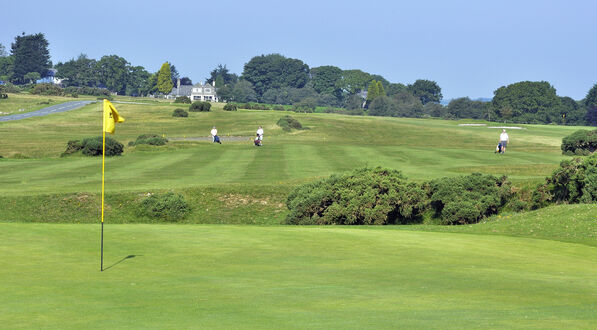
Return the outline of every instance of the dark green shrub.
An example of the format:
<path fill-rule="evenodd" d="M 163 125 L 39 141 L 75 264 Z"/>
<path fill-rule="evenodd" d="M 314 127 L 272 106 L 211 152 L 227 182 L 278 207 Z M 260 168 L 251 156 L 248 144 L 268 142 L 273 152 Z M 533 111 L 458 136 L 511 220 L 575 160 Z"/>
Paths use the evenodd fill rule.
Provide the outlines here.
<path fill-rule="evenodd" d="M 286 219 L 286 224 L 318 224 L 368 225 L 401 224 L 418 222 L 421 218 L 421 213 L 425 206 L 425 192 L 414 183 L 410 183 L 403 177 L 399 171 L 378 168 L 362 168 L 345 175 L 334 175 L 326 179 L 303 185 L 296 188 L 288 195 L 287 206 L 290 211 Z"/>
<path fill-rule="evenodd" d="M 180 108 L 178 108 L 174 110 L 172 116 L 175 117 L 188 117 L 188 112 L 187 112 Z"/>
<path fill-rule="evenodd" d="M 248 109 L 248 110 L 252 109 L 252 105 L 250 103 L 246 103 L 242 105 L 241 108 L 244 109 Z"/>
<path fill-rule="evenodd" d="M 289 131 L 293 129 L 299 129 L 299 130 L 303 128 L 300 122 L 288 115 L 281 117 L 276 124 L 284 129 L 282 130 Z"/>
<path fill-rule="evenodd" d="M 174 102 L 175 103 L 191 104 L 191 101 L 189 97 L 185 96 L 180 96 L 176 98 Z"/>
<path fill-rule="evenodd" d="M 83 149 L 83 145 L 80 140 L 71 140 L 67 142 L 67 147 L 66 149 L 61 156 L 65 156 L 66 155 L 75 153 Z"/>
<path fill-rule="evenodd" d="M 76 98 L 78 98 L 79 94 L 78 96 L 78 93 L 74 92 L 76 93 L 71 93 L 71 97 Z"/>
<path fill-rule="evenodd" d="M 283 105 L 274 105 L 273 108 L 273 110 L 282 111 L 286 110 L 285 109 Z"/>
<path fill-rule="evenodd" d="M 88 138 L 81 140 L 82 150 L 81 148 L 83 154 L 89 156 L 97 156 L 102 155 L 102 136 L 97 136 L 99 137 Z M 124 145 L 112 138 L 106 136 L 106 144 L 105 148 L 106 152 L 105 155 L 110 156 L 121 155 L 123 151 Z"/>
<path fill-rule="evenodd" d="M 189 108 L 189 111 L 194 112 L 199 112 L 210 111 L 211 105 L 209 102 L 196 101 L 194 102 L 193 102 Z"/>
<path fill-rule="evenodd" d="M 433 180 L 425 185 L 429 199 L 431 208 L 435 213 L 435 217 L 440 218 L 440 223 L 445 224 L 462 224 L 475 223 L 482 219 L 483 217 L 498 213 L 499 209 L 506 203 L 511 195 L 511 189 L 510 184 L 505 177 L 498 178 L 491 175 L 484 175 L 476 173 L 467 176 L 449 177 Z"/>
<path fill-rule="evenodd" d="M 565 160 L 560 163 L 560 167 L 554 171 L 550 177 L 547 177 L 545 182 L 537 187 L 532 196 L 533 208 L 535 209 L 546 206 L 555 202 L 580 203 L 592 203 L 597 202 L 597 153 L 590 156 L 582 158 L 574 158 L 571 160 Z"/>
<path fill-rule="evenodd" d="M 189 206 L 182 195 L 171 193 L 173 192 L 169 192 L 163 195 L 153 194 L 144 199 L 140 204 L 137 210 L 137 214 L 140 216 L 145 216 L 150 218 L 166 220 L 166 221 L 175 222 L 184 219 L 190 210 Z"/>
<path fill-rule="evenodd" d="M 591 131 L 587 130 L 580 130 L 576 131 L 570 135 L 563 138 L 561 146 L 562 153 L 569 155 L 587 155 L 597 150 L 597 129 Z"/>
<path fill-rule="evenodd" d="M 168 141 L 167 139 L 156 134 L 143 134 L 139 136 L 138 136 L 136 140 L 133 145 L 139 145 L 144 144 L 149 145 L 160 146 L 165 145 Z"/>
<path fill-rule="evenodd" d="M 304 99 L 299 102 L 293 104 L 293 111 L 298 112 L 311 113 L 315 110 L 317 105 L 317 101 L 315 98 L 309 97 Z"/>
<path fill-rule="evenodd" d="M 31 91 L 32 94 L 41 95 L 47 95 L 60 96 L 64 95 L 63 89 L 60 87 L 56 85 L 47 83 L 44 83 L 40 84 L 36 84 Z"/>
<path fill-rule="evenodd" d="M 237 111 L 237 106 L 235 104 L 231 103 L 226 103 L 228 104 L 224 105 L 223 110 L 230 111 Z"/>

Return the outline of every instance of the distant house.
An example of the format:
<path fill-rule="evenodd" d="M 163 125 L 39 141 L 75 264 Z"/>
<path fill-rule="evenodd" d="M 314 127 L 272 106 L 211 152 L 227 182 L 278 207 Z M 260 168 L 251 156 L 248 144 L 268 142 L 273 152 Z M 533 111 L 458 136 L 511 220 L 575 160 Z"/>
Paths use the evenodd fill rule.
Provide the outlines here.
<path fill-rule="evenodd" d="M 216 92 L 216 88 L 207 82 L 205 85 L 199 83 L 192 86 L 191 94 L 190 97 L 191 101 L 203 101 L 218 102 L 218 98 Z"/>
<path fill-rule="evenodd" d="M 166 96 L 167 99 L 175 99 L 178 97 L 182 96 L 191 97 L 191 89 L 194 87 L 190 85 L 180 85 L 180 78 L 177 82 L 177 87 L 174 87 L 171 92 L 167 95 Z"/>
<path fill-rule="evenodd" d="M 36 81 L 36 83 L 48 83 L 58 85 L 60 85 L 64 79 L 55 78 L 57 71 L 56 69 L 48 69 L 46 76 Z"/>

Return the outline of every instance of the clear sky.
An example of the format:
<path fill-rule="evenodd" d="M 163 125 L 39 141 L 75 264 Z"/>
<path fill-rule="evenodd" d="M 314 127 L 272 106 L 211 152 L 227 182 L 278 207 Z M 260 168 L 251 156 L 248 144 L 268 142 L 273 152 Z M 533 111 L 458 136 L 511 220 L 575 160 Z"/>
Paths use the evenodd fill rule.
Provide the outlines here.
<path fill-rule="evenodd" d="M 30 0 L 26 1 L 3 1 L 0 7 L 0 41 L 8 50 L 16 35 L 43 32 L 50 44 L 50 51 L 53 63 L 64 62 L 83 53 L 94 59 L 113 54 L 122 56 L 132 64 L 144 66 L 150 72 L 158 71 L 163 62 L 168 61 L 175 65 L 181 76 L 188 76 L 195 82 L 203 81 L 218 64 L 226 64 L 231 72 L 241 74 L 245 63 L 257 55 L 275 53 L 302 60 L 311 67 L 334 65 L 344 69 L 358 69 L 383 76 L 391 82 L 411 83 L 418 79 L 432 79 L 440 85 L 445 99 L 466 96 L 473 98 L 493 96 L 493 91 L 501 86 L 524 80 L 551 82 L 559 95 L 581 100 L 597 81 L 597 0 L 529 0 L 475 1 L 471 0 L 351 1 L 304 0 L 298 1 L 266 0 L 238 1 L 224 0 L 206 1 L 104 0 L 100 1 L 70 0 L 60 1 Z"/>

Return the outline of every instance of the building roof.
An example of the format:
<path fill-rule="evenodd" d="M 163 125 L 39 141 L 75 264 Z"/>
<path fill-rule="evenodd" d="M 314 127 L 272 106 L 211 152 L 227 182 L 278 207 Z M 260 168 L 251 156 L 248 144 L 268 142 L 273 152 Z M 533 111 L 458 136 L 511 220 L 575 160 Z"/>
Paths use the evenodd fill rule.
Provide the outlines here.
<path fill-rule="evenodd" d="M 194 86 L 188 85 L 181 85 L 180 88 L 180 92 L 175 86 L 172 90 L 169 95 L 178 96 L 189 96 L 191 95 L 191 91 L 193 87 Z"/>

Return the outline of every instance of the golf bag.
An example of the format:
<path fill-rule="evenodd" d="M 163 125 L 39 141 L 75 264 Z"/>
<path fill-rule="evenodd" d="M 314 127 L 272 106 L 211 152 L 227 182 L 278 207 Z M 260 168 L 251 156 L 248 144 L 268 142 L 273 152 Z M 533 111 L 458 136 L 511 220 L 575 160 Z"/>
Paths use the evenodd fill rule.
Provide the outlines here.
<path fill-rule="evenodd" d="M 496 146 L 496 149 L 494 153 L 503 153 L 503 146 L 501 142 Z"/>
<path fill-rule="evenodd" d="M 261 141 L 259 135 L 257 135 L 254 140 L 255 147 L 256 146 L 261 146 Z"/>
<path fill-rule="evenodd" d="M 214 141 L 212 142 L 216 143 L 220 143 L 221 144 L 219 136 L 215 135 L 214 137 Z"/>

